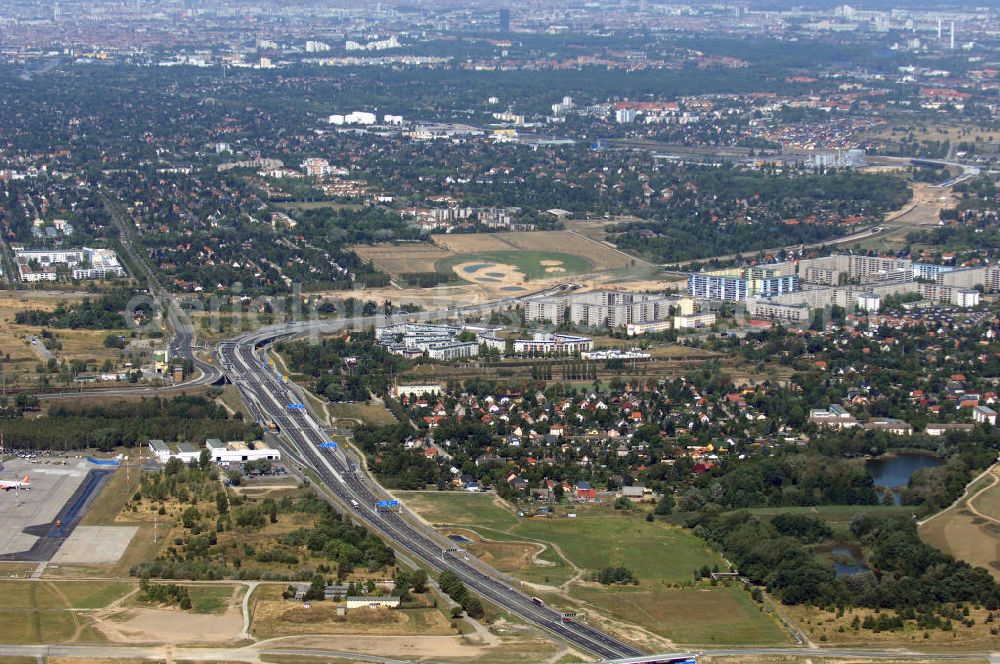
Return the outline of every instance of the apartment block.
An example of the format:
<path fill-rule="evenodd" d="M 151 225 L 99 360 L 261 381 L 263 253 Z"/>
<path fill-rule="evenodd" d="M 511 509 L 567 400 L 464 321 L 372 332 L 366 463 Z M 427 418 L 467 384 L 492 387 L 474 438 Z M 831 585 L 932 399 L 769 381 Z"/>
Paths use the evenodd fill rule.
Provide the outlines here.
<path fill-rule="evenodd" d="M 556 324 L 570 322 L 576 325 L 596 327 L 625 327 L 630 324 L 650 323 L 669 319 L 672 314 L 686 310 L 693 311 L 693 300 L 656 294 L 641 294 L 613 291 L 595 291 L 595 292 L 530 300 L 525 304 L 525 316 L 528 321 Z"/>

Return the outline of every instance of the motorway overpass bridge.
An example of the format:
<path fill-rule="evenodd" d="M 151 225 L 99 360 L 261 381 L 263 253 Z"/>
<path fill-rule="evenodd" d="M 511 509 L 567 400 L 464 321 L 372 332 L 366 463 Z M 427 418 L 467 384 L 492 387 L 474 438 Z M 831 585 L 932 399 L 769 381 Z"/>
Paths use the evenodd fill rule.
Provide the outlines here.
<path fill-rule="evenodd" d="M 608 660 L 603 660 L 600 664 L 696 664 L 697 658 L 697 654 L 691 653 L 672 653 L 668 654 L 660 654 L 644 655 Z"/>

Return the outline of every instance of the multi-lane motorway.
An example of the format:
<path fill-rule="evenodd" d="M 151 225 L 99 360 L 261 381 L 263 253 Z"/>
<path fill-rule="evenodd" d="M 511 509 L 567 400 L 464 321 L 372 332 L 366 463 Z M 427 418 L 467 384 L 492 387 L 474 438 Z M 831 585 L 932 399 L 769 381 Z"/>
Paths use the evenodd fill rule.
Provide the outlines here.
<path fill-rule="evenodd" d="M 255 418 L 262 423 L 273 421 L 296 449 L 299 456 L 354 517 L 380 533 L 396 548 L 434 570 L 451 570 L 460 577 L 466 586 L 497 606 L 551 633 L 578 648 L 604 658 L 618 658 L 641 655 L 636 648 L 586 624 L 574 621 L 516 589 L 516 582 L 455 548 L 454 544 L 406 513 L 376 508 L 377 503 L 388 497 L 341 448 L 319 447 L 331 440 L 306 408 L 288 406 L 301 403 L 301 397 L 265 361 L 260 349 L 275 339 L 310 330 L 308 322 L 264 330 L 221 343 L 218 353 L 220 365 L 239 390 Z M 349 320 L 356 325 L 369 325 L 379 321 L 375 317 Z M 322 326 L 328 330 L 338 323 L 327 323 Z"/>

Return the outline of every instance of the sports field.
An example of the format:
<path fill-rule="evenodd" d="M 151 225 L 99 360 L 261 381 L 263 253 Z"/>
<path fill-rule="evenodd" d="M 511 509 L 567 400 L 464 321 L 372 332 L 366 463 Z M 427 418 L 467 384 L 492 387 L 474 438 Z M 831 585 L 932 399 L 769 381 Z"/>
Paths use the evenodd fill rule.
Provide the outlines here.
<path fill-rule="evenodd" d="M 559 252 L 525 251 L 489 251 L 454 255 L 437 263 L 437 271 L 443 273 L 452 272 L 462 279 L 476 283 L 493 284 L 503 283 L 513 285 L 533 280 L 581 274 L 593 270 L 593 263 L 581 256 Z"/>
<path fill-rule="evenodd" d="M 535 232 L 455 234 L 432 235 L 430 243 L 402 243 L 394 245 L 359 245 L 351 248 L 364 260 L 371 262 L 376 268 L 397 278 L 402 274 L 436 272 L 486 287 L 510 286 L 528 280 L 552 279 L 579 274 L 616 270 L 634 265 L 639 261 L 607 245 L 569 231 L 541 231 Z"/>

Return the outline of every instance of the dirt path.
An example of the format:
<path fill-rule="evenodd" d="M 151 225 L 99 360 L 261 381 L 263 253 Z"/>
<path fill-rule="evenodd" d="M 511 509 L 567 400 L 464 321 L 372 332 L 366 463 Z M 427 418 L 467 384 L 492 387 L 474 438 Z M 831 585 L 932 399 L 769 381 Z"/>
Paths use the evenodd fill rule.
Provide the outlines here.
<path fill-rule="evenodd" d="M 49 582 L 43 582 L 45 586 L 53 592 L 62 600 L 69 612 L 74 624 L 74 634 L 66 641 L 71 642 L 76 642 L 80 637 L 84 626 L 78 616 L 77 612 L 73 611 L 73 604 L 57 584 Z"/>
<path fill-rule="evenodd" d="M 996 487 L 1000 480 L 1000 464 L 996 464 L 987 470 L 991 473 L 991 482 L 988 486 L 984 487 L 968 498 L 966 502 L 966 507 L 974 514 L 995 524 L 1000 525 L 1000 519 L 994 517 L 983 513 L 975 506 L 975 500 L 987 491 Z"/>
<path fill-rule="evenodd" d="M 1000 469 L 1000 463 L 996 463 L 985 470 L 979 475 L 967 484 L 964 493 L 950 505 L 944 509 L 916 523 L 919 528 L 940 516 L 948 512 L 964 502 L 967 504 L 973 498 L 969 498 L 969 492 L 973 486 L 982 478 L 989 474 L 993 473 L 993 482 L 987 489 L 995 485 L 998 480 L 996 475 L 998 467 Z M 983 492 L 977 491 L 976 496 Z"/>
<path fill-rule="evenodd" d="M 243 629 L 241 635 L 243 639 L 252 639 L 250 631 L 252 619 L 250 604 L 251 597 L 261 582 L 257 581 L 248 581 L 246 584 L 246 590 L 242 602 L 241 607 L 243 619 Z"/>

